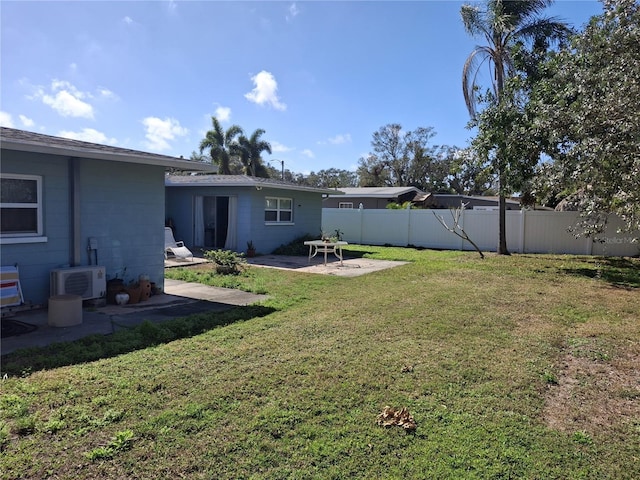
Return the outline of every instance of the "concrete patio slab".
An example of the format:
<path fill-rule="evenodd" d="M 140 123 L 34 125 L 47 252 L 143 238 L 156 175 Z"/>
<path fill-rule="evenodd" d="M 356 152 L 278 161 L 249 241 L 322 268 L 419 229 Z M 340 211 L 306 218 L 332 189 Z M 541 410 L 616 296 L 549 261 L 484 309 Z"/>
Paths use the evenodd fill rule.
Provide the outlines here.
<path fill-rule="evenodd" d="M 293 270 L 299 272 L 350 277 L 354 277 L 406 264 L 408 262 L 379 260 L 363 258 L 349 258 L 345 257 L 342 265 L 331 253 L 325 266 L 323 256 L 317 256 L 310 259 L 306 256 L 269 255 L 246 258 L 248 264 L 258 267 L 264 267 L 288 270 Z M 169 268 L 178 267 L 187 267 L 205 264 L 209 262 L 194 251 L 193 260 L 176 259 L 172 258 L 165 260 L 165 267 Z"/>
<path fill-rule="evenodd" d="M 2 337 L 0 347 L 0 355 L 4 355 L 23 348 L 40 347 L 56 343 L 77 340 L 93 334 L 111 334 L 119 329 L 139 325 L 145 321 L 158 322 L 199 313 L 207 313 L 223 311 L 238 306 L 245 306 L 265 300 L 269 296 L 253 294 L 239 290 L 205 286 L 201 284 L 165 279 L 165 293 L 152 296 L 146 301 L 129 305 L 108 305 L 98 308 L 83 308 L 81 325 L 66 327 L 55 327 L 48 325 L 48 313 L 46 309 L 32 310 L 20 313 L 3 321 L 14 320 L 38 327 L 34 331 L 20 335 Z"/>
<path fill-rule="evenodd" d="M 249 264 L 258 267 L 264 267 L 298 271 L 299 272 L 350 277 L 354 277 L 364 275 L 373 272 L 387 269 L 406 264 L 408 262 L 378 260 L 363 258 L 345 258 L 341 266 L 339 260 L 332 258 L 325 265 L 322 256 L 313 257 L 310 261 L 307 256 L 262 255 L 260 256 L 247 259 Z"/>

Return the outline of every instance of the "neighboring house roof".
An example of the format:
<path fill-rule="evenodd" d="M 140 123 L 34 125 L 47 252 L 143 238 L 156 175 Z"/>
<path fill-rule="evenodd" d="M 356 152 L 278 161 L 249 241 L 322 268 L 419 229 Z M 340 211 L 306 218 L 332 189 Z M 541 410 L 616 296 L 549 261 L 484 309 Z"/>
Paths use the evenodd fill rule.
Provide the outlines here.
<path fill-rule="evenodd" d="M 334 193 L 334 190 L 307 186 L 292 183 L 281 180 L 243 175 L 171 175 L 166 177 L 165 184 L 168 187 L 202 186 L 223 187 L 249 187 L 273 189 L 280 189 L 321 193 L 325 194 L 330 193 Z"/>
<path fill-rule="evenodd" d="M 436 193 L 432 195 L 435 200 L 440 199 L 458 199 L 462 201 L 470 201 L 474 200 L 489 201 L 497 203 L 499 202 L 499 196 L 474 196 L 455 194 L 438 194 Z M 506 204 L 508 204 L 520 206 L 520 201 L 506 198 Z"/>
<path fill-rule="evenodd" d="M 411 192 L 424 193 L 415 187 L 342 187 L 337 190 L 330 190 L 335 195 L 339 195 L 343 198 L 356 197 L 384 198 L 395 197 Z M 341 191 L 344 194 L 340 194 Z"/>
<path fill-rule="evenodd" d="M 210 172 L 215 170 L 215 166 L 164 155 L 81 141 L 20 130 L 0 126 L 0 145 L 2 149 L 85 158 L 110 161 L 152 165 L 156 165 L 184 170 L 203 171 Z"/>
<path fill-rule="evenodd" d="M 420 202 L 424 202 L 428 199 L 434 195 L 431 193 L 417 193 L 413 200 L 411 201 L 419 203 Z"/>

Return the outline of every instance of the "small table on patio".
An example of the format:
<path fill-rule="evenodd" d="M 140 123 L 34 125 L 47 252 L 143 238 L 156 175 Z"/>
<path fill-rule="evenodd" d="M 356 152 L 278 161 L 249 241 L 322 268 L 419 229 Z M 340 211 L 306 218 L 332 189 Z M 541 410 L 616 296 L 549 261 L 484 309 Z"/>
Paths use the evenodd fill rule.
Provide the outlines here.
<path fill-rule="evenodd" d="M 342 247 L 349 244 L 345 241 L 326 242 L 322 240 L 314 240 L 312 241 L 305 241 L 304 244 L 309 246 L 309 261 L 320 252 L 320 253 L 324 253 L 324 265 L 327 265 L 327 253 L 333 253 L 340 261 L 340 266 L 343 266 L 343 260 Z"/>

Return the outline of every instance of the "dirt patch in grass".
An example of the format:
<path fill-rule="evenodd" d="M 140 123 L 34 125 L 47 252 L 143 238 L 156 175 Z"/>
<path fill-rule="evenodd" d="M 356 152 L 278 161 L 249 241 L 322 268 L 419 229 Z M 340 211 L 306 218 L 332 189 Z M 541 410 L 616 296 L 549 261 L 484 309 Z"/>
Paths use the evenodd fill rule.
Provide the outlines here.
<path fill-rule="evenodd" d="M 543 414 L 544 420 L 550 427 L 563 432 L 585 431 L 591 434 L 609 431 L 618 426 L 640 418 L 640 371 L 637 367 L 640 363 L 640 353 L 639 349 L 618 352 L 614 360 L 606 360 L 606 355 L 593 341 L 583 340 L 578 347 L 570 345 L 569 350 L 561 361 L 555 382 L 550 382 L 547 390 L 545 408 Z"/>

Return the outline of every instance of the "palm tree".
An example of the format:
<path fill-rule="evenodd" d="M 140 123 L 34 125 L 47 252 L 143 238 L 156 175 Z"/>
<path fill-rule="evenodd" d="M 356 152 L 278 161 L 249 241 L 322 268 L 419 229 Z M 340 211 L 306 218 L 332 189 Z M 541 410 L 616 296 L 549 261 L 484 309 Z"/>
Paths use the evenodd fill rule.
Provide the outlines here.
<path fill-rule="evenodd" d="M 262 129 L 258 129 L 248 138 L 243 135 L 239 136 L 240 154 L 240 158 L 244 167 L 246 175 L 262 177 L 269 177 L 269 173 L 262 162 L 261 154 L 265 151 L 271 154 L 272 150 L 269 142 L 259 139 L 266 131 Z"/>
<path fill-rule="evenodd" d="M 479 68 L 487 62 L 493 74 L 492 83 L 494 101 L 499 104 L 502 100 L 506 80 L 514 71 L 512 55 L 513 47 L 519 43 L 533 44 L 537 47 L 548 45 L 549 40 L 560 40 L 567 36 L 569 29 L 565 24 L 554 18 L 541 17 L 540 13 L 554 2 L 551 0 L 487 0 L 485 10 L 473 5 L 462 5 L 461 16 L 466 32 L 473 37 L 482 37 L 486 44 L 475 48 L 464 63 L 462 78 L 464 99 L 472 119 L 476 118 L 477 91 L 479 87 L 476 81 Z M 497 171 L 499 182 L 499 233 L 498 254 L 507 254 L 505 220 L 506 203 L 505 198 L 505 173 L 502 167 L 507 160 L 498 149 Z"/>
<path fill-rule="evenodd" d="M 205 137 L 200 143 L 200 154 L 206 149 L 210 149 L 210 154 L 212 161 L 216 163 L 219 167 L 221 174 L 227 175 L 231 173 L 230 164 L 231 157 L 238 155 L 240 151 L 239 144 L 234 138 L 243 135 L 243 130 L 237 125 L 233 125 L 224 131 L 220 123 L 216 117 L 212 117 L 213 130 L 208 130 Z"/>

